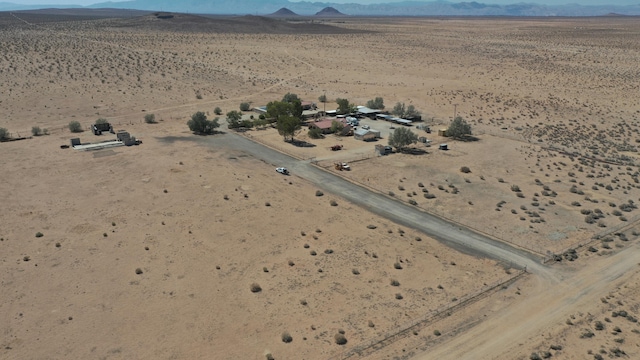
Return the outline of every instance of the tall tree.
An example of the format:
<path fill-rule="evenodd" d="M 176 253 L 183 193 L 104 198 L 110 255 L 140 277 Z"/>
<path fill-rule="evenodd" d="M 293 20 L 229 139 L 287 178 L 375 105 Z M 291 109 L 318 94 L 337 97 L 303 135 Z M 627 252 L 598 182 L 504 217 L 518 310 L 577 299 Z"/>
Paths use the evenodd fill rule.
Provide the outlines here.
<path fill-rule="evenodd" d="M 300 100 L 297 94 L 292 93 L 288 93 L 284 95 L 282 101 L 283 102 L 291 103 L 297 100 L 300 101 Z"/>
<path fill-rule="evenodd" d="M 351 104 L 350 104 L 348 99 L 336 98 L 336 102 L 338 105 L 337 112 L 340 114 L 347 114 L 351 113 L 355 111 L 355 106 Z"/>
<path fill-rule="evenodd" d="M 287 141 L 287 137 L 290 137 L 290 141 L 293 142 L 295 135 L 300 131 L 301 127 L 301 120 L 294 116 L 289 115 L 285 115 L 278 118 L 276 126 L 279 134 L 283 136 L 285 141 Z"/>
<path fill-rule="evenodd" d="M 471 127 L 461 116 L 457 116 L 452 122 L 447 131 L 447 136 L 454 138 L 459 139 L 472 134 Z"/>
<path fill-rule="evenodd" d="M 381 110 L 385 108 L 383 98 L 381 97 L 377 97 L 373 100 L 371 100 L 367 101 L 366 106 L 369 108 L 373 109 L 377 109 Z"/>
<path fill-rule="evenodd" d="M 396 128 L 389 136 L 388 141 L 389 145 L 394 147 L 400 151 L 402 151 L 409 145 L 416 143 L 418 140 L 418 136 L 414 133 L 407 127 Z"/>
<path fill-rule="evenodd" d="M 397 102 L 392 111 L 392 114 L 398 116 L 398 117 L 402 117 L 404 115 L 405 111 L 405 104 L 403 103 Z"/>

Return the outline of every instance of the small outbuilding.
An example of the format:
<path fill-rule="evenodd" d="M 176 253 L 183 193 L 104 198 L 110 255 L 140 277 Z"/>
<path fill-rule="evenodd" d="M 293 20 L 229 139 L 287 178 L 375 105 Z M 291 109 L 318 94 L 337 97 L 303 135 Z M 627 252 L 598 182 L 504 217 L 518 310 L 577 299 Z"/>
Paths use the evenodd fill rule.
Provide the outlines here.
<path fill-rule="evenodd" d="M 380 132 L 376 130 L 372 129 L 361 129 L 363 128 L 356 130 L 354 133 L 354 139 L 359 140 L 365 141 L 369 141 L 374 140 L 380 137 Z"/>
<path fill-rule="evenodd" d="M 447 129 L 439 129 L 438 132 L 438 136 L 448 137 L 447 136 Z"/>
<path fill-rule="evenodd" d="M 448 145 L 445 143 L 443 143 L 439 145 L 439 150 L 448 150 Z"/>

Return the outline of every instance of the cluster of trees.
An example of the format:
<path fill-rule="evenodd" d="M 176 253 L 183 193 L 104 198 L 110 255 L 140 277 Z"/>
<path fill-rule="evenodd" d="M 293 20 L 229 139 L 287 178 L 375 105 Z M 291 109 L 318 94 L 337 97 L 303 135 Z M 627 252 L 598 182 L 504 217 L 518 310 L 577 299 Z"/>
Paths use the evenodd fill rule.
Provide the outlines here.
<path fill-rule="evenodd" d="M 366 106 L 371 109 L 374 109 L 381 110 L 385 108 L 383 98 L 381 97 L 376 97 L 375 99 L 367 101 Z"/>
<path fill-rule="evenodd" d="M 396 129 L 389 135 L 388 142 L 389 145 L 394 147 L 400 151 L 404 151 L 407 146 L 414 144 L 418 141 L 418 135 L 411 131 L 410 128 L 402 127 Z M 462 139 L 472 134 L 470 125 L 461 117 L 457 116 L 450 125 L 447 131 L 447 136 L 456 139 Z"/>
<path fill-rule="evenodd" d="M 420 112 L 415 109 L 414 105 L 405 106 L 405 104 L 398 101 L 391 112 L 394 115 L 403 118 L 420 116 Z"/>
<path fill-rule="evenodd" d="M 193 114 L 191 118 L 187 123 L 188 127 L 192 131 L 196 134 L 203 135 L 213 134 L 220 125 L 217 117 L 212 120 L 208 120 L 205 113 L 200 111 Z"/>

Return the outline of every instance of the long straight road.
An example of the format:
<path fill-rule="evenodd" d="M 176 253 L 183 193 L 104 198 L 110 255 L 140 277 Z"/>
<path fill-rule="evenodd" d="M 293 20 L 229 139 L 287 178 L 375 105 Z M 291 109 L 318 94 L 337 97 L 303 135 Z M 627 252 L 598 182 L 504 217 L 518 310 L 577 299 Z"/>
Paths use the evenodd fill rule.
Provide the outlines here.
<path fill-rule="evenodd" d="M 256 158 L 276 166 L 283 166 L 289 168 L 293 176 L 297 176 L 314 184 L 322 190 L 339 196 L 378 215 L 397 223 L 420 231 L 448 246 L 462 252 L 476 256 L 493 259 L 518 268 L 526 267 L 529 272 L 545 272 L 546 268 L 541 262 L 540 257 L 443 219 L 351 182 L 345 179 L 315 166 L 306 161 L 297 159 L 239 135 L 232 132 L 228 132 L 224 134 L 208 138 L 206 142 L 212 146 L 219 146 L 247 153 Z M 369 224 L 361 224 L 364 229 Z"/>

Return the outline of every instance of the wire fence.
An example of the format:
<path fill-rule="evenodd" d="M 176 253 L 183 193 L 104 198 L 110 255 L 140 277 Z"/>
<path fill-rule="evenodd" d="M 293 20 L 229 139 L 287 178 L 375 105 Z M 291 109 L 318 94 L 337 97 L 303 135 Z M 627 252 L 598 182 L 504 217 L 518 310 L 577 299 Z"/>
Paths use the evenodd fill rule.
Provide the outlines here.
<path fill-rule="evenodd" d="M 462 309 L 490 295 L 495 291 L 504 287 L 514 282 L 527 273 L 526 268 L 518 271 L 506 278 L 500 279 L 481 288 L 458 299 L 451 304 L 446 304 L 419 317 L 411 320 L 376 337 L 370 340 L 366 341 L 330 358 L 332 360 L 342 360 L 369 355 L 413 333 L 445 317 L 449 316 L 454 312 Z"/>

